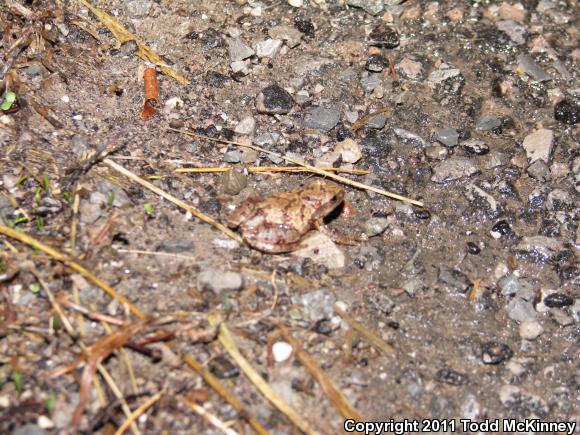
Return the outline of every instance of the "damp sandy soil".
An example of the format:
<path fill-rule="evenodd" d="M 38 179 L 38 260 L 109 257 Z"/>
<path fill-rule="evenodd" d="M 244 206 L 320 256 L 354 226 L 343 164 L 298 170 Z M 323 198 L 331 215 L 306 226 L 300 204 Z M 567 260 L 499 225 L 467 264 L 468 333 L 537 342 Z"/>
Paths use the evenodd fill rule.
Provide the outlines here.
<path fill-rule="evenodd" d="M 1 85 L 17 92 L 17 102 L 0 117 L 0 212 L 3 228 L 14 229 L 70 256 L 153 319 L 128 337 L 129 345 L 102 362 L 133 410 L 159 391 L 163 395 L 136 423 L 141 433 L 219 433 L 188 404 L 195 402 L 239 433 L 252 433 L 242 416 L 182 361 L 189 354 L 209 369 L 270 433 L 296 433 L 300 431 L 256 390 L 216 337 L 208 316 L 217 314 L 226 322 L 243 356 L 303 420 L 322 433 L 340 433 L 344 419 L 295 355 L 281 362 L 278 324 L 283 324 L 365 420 L 440 419 L 535 419 L 580 423 L 578 212 L 580 91 L 577 4 L 573 1 L 348 1 L 305 1 L 298 9 L 283 1 L 97 1 L 95 5 L 110 13 L 189 81 L 185 85 L 166 75 L 158 74 L 160 99 L 155 117 L 142 121 L 144 61 L 137 57 L 135 43 L 116 44 L 113 35 L 79 2 L 67 2 L 64 8 L 49 1 L 5 2 L 0 5 L 2 65 L 13 62 Z M 44 252 L 19 242 L 4 229 L 0 238 L 0 432 L 18 434 L 67 433 L 78 401 L 83 364 L 60 376 L 50 376 L 82 356 L 81 342 L 89 346 L 136 317 L 92 282 Z M 333 232 L 364 240 L 352 245 L 336 244 L 325 234 L 309 233 L 297 252 L 271 255 L 241 244 L 95 158 L 102 154 L 223 224 L 234 207 L 246 199 L 301 188 L 318 175 L 291 172 L 252 173 L 248 166 L 283 166 L 285 161 L 266 153 L 180 134 L 175 129 L 259 146 L 312 165 L 367 170 L 368 174 L 342 176 L 425 203 L 423 208 L 343 184 L 346 202 L 326 219 Z M 84 433 L 110 433 L 126 419 L 119 402 L 103 378 L 96 375 L 76 428 Z M 335 303 L 395 350 L 380 352 L 336 314 Z M 235 173 L 175 173 L 187 167 L 234 167 Z M 21 36 L 31 35 L 17 56 L 6 54 Z M 74 301 L 92 315 L 81 314 Z"/>

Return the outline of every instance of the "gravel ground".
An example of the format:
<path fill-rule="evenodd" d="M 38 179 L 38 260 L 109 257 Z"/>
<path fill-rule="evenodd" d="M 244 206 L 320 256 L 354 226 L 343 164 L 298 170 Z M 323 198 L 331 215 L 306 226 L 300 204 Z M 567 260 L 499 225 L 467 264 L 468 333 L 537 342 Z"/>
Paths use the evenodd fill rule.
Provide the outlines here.
<path fill-rule="evenodd" d="M 2 81 L 0 91 L 16 91 L 17 101 L 0 115 L 0 214 L 3 224 L 68 254 L 157 321 L 134 334 L 131 348 L 102 361 L 133 410 L 158 391 L 164 394 L 136 423 L 141 433 L 219 433 L 186 403 L 193 400 L 239 433 L 252 433 L 239 414 L 181 361 L 190 353 L 218 377 L 270 433 L 283 434 L 299 430 L 259 394 L 217 340 L 207 319 L 211 312 L 225 317 L 240 351 L 282 398 L 321 433 L 342 432 L 342 418 L 274 327 L 282 322 L 366 421 L 448 419 L 580 422 L 580 294 L 578 213 L 580 112 L 578 3 L 570 1 L 247 0 L 202 2 L 134 0 L 99 0 L 95 5 L 109 12 L 190 82 L 186 85 L 160 73 L 157 115 L 142 121 L 144 61 L 136 56 L 136 43 L 116 44 L 113 35 L 79 2 L 7 1 L 0 4 Z M 75 271 L 6 235 L 0 235 L 0 432 L 16 434 L 68 433 L 79 395 L 82 366 L 56 378 L 49 376 L 81 355 L 80 340 L 90 346 L 110 333 L 98 317 L 83 317 L 69 302 L 118 322 L 132 320 L 125 307 Z M 423 208 L 343 184 L 346 205 L 326 219 L 334 232 L 359 239 L 355 245 L 337 244 L 323 232 L 310 232 L 294 252 L 271 255 L 242 245 L 91 157 L 110 150 L 112 160 L 222 223 L 244 199 L 303 188 L 314 176 L 301 173 L 249 173 L 244 167 L 284 165 L 284 159 L 266 153 L 180 134 L 169 128 L 255 145 L 312 165 L 367 170 L 367 175 L 342 174 L 348 178 L 424 202 Z M 116 397 L 102 379 L 89 393 L 77 431 L 108 434 L 126 419 Z M 381 353 L 349 328 L 333 309 L 334 302 L 396 349 L 394 355 Z M 229 173 L 174 173 L 177 167 L 236 167 Z M 55 294 L 75 332 L 70 337 L 48 294 Z M 151 340 L 162 331 L 174 331 L 168 340 Z M 29 37 L 21 50 L 10 49 L 20 37 Z M 131 362 L 133 382 L 123 358 Z"/>

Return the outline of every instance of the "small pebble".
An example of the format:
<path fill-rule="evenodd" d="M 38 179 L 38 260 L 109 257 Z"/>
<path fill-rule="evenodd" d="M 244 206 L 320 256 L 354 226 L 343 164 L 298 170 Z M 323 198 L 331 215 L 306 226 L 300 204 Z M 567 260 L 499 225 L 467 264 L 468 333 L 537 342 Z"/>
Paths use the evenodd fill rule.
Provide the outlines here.
<path fill-rule="evenodd" d="M 464 374 L 458 372 L 452 369 L 445 368 L 438 371 L 436 376 L 439 381 L 449 385 L 456 386 L 464 385 L 468 383 L 468 376 Z"/>
<path fill-rule="evenodd" d="M 540 323 L 536 320 L 530 320 L 524 322 L 520 324 L 519 331 L 520 337 L 527 340 L 534 340 L 538 338 L 544 331 Z"/>
<path fill-rule="evenodd" d="M 272 354 L 275 362 L 282 362 L 288 360 L 292 354 L 293 350 L 292 346 L 288 342 L 279 341 L 272 344 Z"/>
<path fill-rule="evenodd" d="M 214 374 L 217 378 L 222 379 L 229 379 L 237 377 L 240 373 L 240 369 L 235 365 L 226 357 L 222 355 L 219 355 L 210 361 L 208 365 L 210 372 Z"/>
<path fill-rule="evenodd" d="M 477 155 L 484 155 L 489 153 L 490 149 L 488 145 L 484 142 L 480 140 L 474 139 L 470 139 L 461 143 L 462 145 L 467 151 Z"/>
<path fill-rule="evenodd" d="M 481 131 L 489 131 L 497 128 L 502 125 L 501 119 L 495 116 L 491 115 L 484 115 L 477 120 L 475 128 Z"/>
<path fill-rule="evenodd" d="M 359 161 L 362 157 L 362 153 L 358 144 L 353 140 L 348 138 L 335 145 L 334 152 L 340 154 L 343 162 L 348 163 L 355 163 Z"/>
<path fill-rule="evenodd" d="M 373 237 L 381 234 L 385 231 L 389 224 L 388 219 L 383 217 L 371 217 L 365 220 L 363 226 L 363 231 L 367 237 Z"/>
<path fill-rule="evenodd" d="M 370 33 L 368 37 L 368 41 L 369 45 L 378 47 L 382 48 L 391 49 L 395 48 L 400 45 L 400 40 L 398 32 L 394 28 L 381 23 L 373 28 Z"/>
<path fill-rule="evenodd" d="M 532 163 L 538 160 L 542 160 L 546 163 L 548 163 L 552 149 L 554 135 L 552 130 L 544 129 L 540 129 L 526 136 L 522 144 L 523 147 L 526 151 L 527 156 L 531 163 Z"/>
<path fill-rule="evenodd" d="M 285 114 L 291 111 L 294 102 L 291 95 L 277 84 L 273 84 L 261 90 L 256 100 L 256 107 L 259 113 L 274 114 Z"/>
<path fill-rule="evenodd" d="M 494 365 L 510 359 L 513 355 L 513 352 L 508 345 L 501 343 L 491 341 L 483 344 L 481 357 L 484 364 Z"/>
<path fill-rule="evenodd" d="M 574 125 L 578 123 L 580 119 L 580 101 L 576 100 L 570 100 L 566 99 L 561 101 L 555 106 L 554 111 L 554 116 L 556 120 L 570 125 Z"/>
<path fill-rule="evenodd" d="M 251 135 L 255 132 L 256 126 L 256 120 L 251 116 L 247 116 L 240 121 L 236 126 L 234 130 L 235 133 L 241 135 Z"/>
<path fill-rule="evenodd" d="M 243 279 L 241 274 L 233 271 L 227 271 L 211 268 L 203 270 L 198 276 L 197 283 L 199 290 L 210 290 L 218 294 L 228 291 L 235 291 L 240 290 L 243 286 Z"/>
<path fill-rule="evenodd" d="M 379 72 L 383 71 L 383 69 L 387 67 L 387 62 L 383 56 L 379 55 L 373 55 L 368 58 L 365 67 L 368 71 L 375 72 Z"/>
<path fill-rule="evenodd" d="M 505 220 L 500 220 L 492 227 L 491 234 L 493 238 L 498 239 L 511 233 L 511 227 L 507 221 Z"/>
<path fill-rule="evenodd" d="M 304 120 L 304 129 L 313 129 L 325 132 L 329 131 L 336 126 L 340 119 L 340 114 L 339 110 L 335 108 L 315 107 L 309 109 Z"/>
<path fill-rule="evenodd" d="M 431 216 L 430 212 L 427 210 L 423 209 L 419 209 L 414 211 L 415 217 L 416 217 L 421 220 L 426 220 L 430 218 Z"/>
<path fill-rule="evenodd" d="M 467 244 L 469 254 L 474 255 L 478 255 L 481 251 L 480 247 L 474 242 L 469 241 Z"/>
<path fill-rule="evenodd" d="M 574 305 L 574 299 L 568 295 L 561 293 L 552 293 L 548 295 L 543 299 L 543 304 L 550 308 L 559 308 Z"/>
<path fill-rule="evenodd" d="M 447 147 L 453 147 L 457 145 L 459 138 L 459 134 L 456 129 L 447 127 L 448 128 L 443 128 L 438 131 L 437 136 L 437 140 Z"/>

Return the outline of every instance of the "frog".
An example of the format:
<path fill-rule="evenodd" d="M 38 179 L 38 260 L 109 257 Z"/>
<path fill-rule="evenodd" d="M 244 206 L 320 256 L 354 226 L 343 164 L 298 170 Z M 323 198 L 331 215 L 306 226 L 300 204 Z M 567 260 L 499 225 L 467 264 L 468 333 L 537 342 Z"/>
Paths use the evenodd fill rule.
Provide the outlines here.
<path fill-rule="evenodd" d="M 298 249 L 303 239 L 311 230 L 316 229 L 325 232 L 329 232 L 323 221 L 330 214 L 344 201 L 344 191 L 338 184 L 322 179 L 316 179 L 303 187 L 292 191 L 276 193 L 266 197 L 252 196 L 241 203 L 227 219 L 227 225 L 233 229 L 238 228 L 243 240 L 251 247 L 265 253 L 277 254 L 290 252 Z"/>

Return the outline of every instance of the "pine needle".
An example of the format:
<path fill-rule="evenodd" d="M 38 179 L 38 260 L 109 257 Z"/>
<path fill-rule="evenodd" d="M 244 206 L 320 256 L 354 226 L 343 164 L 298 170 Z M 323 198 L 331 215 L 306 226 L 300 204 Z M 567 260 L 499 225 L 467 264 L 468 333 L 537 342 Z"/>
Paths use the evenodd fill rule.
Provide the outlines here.
<path fill-rule="evenodd" d="M 257 151 L 266 153 L 293 163 L 298 165 L 304 170 L 315 173 L 357 188 L 374 192 L 398 200 L 422 207 L 425 205 L 422 202 L 415 200 L 390 192 L 362 183 L 348 179 L 339 175 L 328 172 L 310 165 L 305 164 L 288 156 L 282 155 L 254 145 L 241 143 L 217 138 L 214 138 L 186 131 L 170 128 L 166 130 L 210 141 L 229 144 L 252 149 Z"/>
<path fill-rule="evenodd" d="M 144 187 L 173 203 L 183 209 L 190 212 L 193 216 L 209 224 L 239 243 L 244 245 L 244 243 L 240 235 L 231 230 L 213 219 L 196 208 L 187 204 L 147 181 L 108 158 L 103 160 L 104 164 L 117 171 Z"/>
<path fill-rule="evenodd" d="M 349 324 L 350 328 L 354 330 L 360 334 L 377 350 L 382 353 L 390 355 L 394 355 L 395 351 L 393 347 L 387 343 L 375 334 L 365 326 L 357 321 L 349 315 L 336 304 L 334 304 L 334 309 L 337 314 Z"/>
<path fill-rule="evenodd" d="M 310 426 L 308 422 L 291 407 L 282 400 L 271 387 L 244 357 L 240 352 L 230 332 L 225 323 L 220 320 L 217 316 L 213 315 L 209 318 L 210 324 L 219 328 L 219 332 L 218 339 L 233 359 L 248 378 L 262 394 L 267 399 L 277 408 L 288 417 L 293 424 L 303 432 L 307 434 L 317 434 L 318 432 Z"/>
<path fill-rule="evenodd" d="M 123 305 L 127 305 L 130 311 L 139 319 L 144 319 L 146 316 L 133 304 L 102 280 L 81 265 L 66 255 L 46 245 L 30 236 L 12 229 L 4 225 L 0 225 L 0 233 L 29 245 L 33 248 L 44 252 L 53 258 L 61 262 L 70 268 L 78 272 L 91 282 L 100 288 L 112 297 L 116 299 Z"/>

